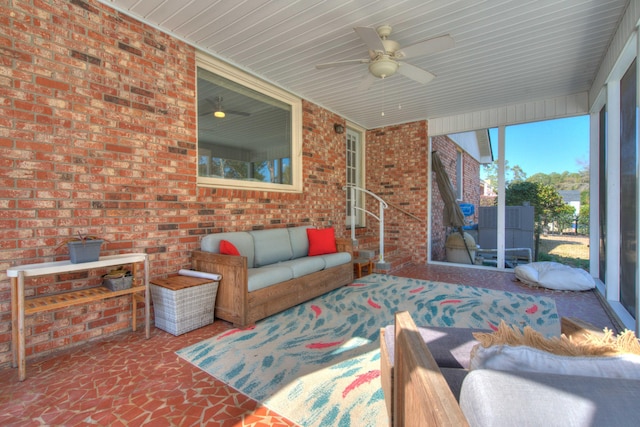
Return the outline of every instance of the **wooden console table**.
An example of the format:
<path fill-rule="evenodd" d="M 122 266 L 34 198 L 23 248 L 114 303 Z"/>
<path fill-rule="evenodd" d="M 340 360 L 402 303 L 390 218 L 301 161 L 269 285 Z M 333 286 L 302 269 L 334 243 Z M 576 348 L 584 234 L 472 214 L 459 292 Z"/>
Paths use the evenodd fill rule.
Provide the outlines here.
<path fill-rule="evenodd" d="M 18 266 L 7 269 L 7 274 L 11 279 L 12 342 L 13 367 L 18 367 L 20 382 L 26 378 L 25 326 L 25 315 L 46 311 L 129 294 L 132 294 L 132 329 L 136 331 L 137 325 L 136 313 L 137 302 L 144 299 L 138 293 L 144 293 L 145 311 L 145 326 L 146 338 L 150 338 L 150 303 L 148 255 L 143 253 L 134 253 L 100 257 L 98 261 L 74 264 L 68 261 L 51 262 Z M 136 277 L 137 263 L 144 263 L 144 282 L 142 286 L 135 283 L 131 288 L 117 291 L 112 291 L 103 287 L 99 287 L 25 299 L 24 284 L 25 277 L 31 277 L 95 269 L 105 267 L 127 264 L 131 264 L 134 280 Z"/>

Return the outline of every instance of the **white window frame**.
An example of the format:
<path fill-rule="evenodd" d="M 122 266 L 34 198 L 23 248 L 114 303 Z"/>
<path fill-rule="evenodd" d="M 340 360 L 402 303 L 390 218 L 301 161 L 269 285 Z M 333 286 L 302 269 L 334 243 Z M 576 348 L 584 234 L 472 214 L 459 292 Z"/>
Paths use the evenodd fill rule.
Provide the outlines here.
<path fill-rule="evenodd" d="M 366 188 L 365 179 L 366 175 L 365 164 L 366 140 L 365 142 L 366 129 L 349 122 L 347 124 L 347 131 L 345 134 L 345 156 L 348 156 L 346 143 L 346 139 L 349 132 L 358 134 L 358 139 L 359 145 L 356 149 L 356 185 L 362 188 Z M 366 227 L 366 216 L 364 212 L 356 208 L 355 213 L 355 227 Z M 356 206 L 365 209 L 365 194 L 361 192 L 356 192 Z M 350 220 L 351 222 L 350 212 L 346 212 L 346 225 L 351 226 Z M 348 191 L 346 195 L 348 201 L 349 195 Z M 346 182 L 348 182 L 348 177 L 346 177 Z M 348 174 L 349 172 L 348 168 L 346 168 Z M 347 158 L 346 163 L 349 162 Z"/>
<path fill-rule="evenodd" d="M 301 99 L 277 87 L 201 52 L 196 53 L 196 69 L 199 67 L 287 104 L 291 105 L 291 152 L 292 184 L 284 184 L 238 180 L 210 177 L 201 177 L 196 173 L 198 186 L 207 187 L 253 190 L 262 190 L 278 192 L 302 192 L 303 185 L 302 178 L 302 103 Z M 195 158 L 199 159 L 199 152 Z"/>

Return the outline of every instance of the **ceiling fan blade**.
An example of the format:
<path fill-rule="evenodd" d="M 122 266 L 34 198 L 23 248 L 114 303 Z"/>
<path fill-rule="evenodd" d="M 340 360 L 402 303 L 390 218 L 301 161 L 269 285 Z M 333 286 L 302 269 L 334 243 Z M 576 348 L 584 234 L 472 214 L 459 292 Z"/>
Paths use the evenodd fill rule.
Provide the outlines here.
<path fill-rule="evenodd" d="M 366 75 L 358 86 L 358 90 L 361 91 L 365 91 L 369 89 L 372 85 L 378 78 L 371 74 L 372 73 L 367 73 Z"/>
<path fill-rule="evenodd" d="M 316 65 L 316 69 L 324 69 L 339 66 L 352 65 L 357 64 L 368 63 L 371 61 L 368 59 L 356 59 L 352 60 L 348 60 L 338 61 L 327 63 L 318 64 Z"/>
<path fill-rule="evenodd" d="M 448 35 L 445 35 L 407 46 L 395 52 L 395 57 L 399 59 L 403 59 L 435 53 L 454 47 L 455 43 L 452 37 Z"/>
<path fill-rule="evenodd" d="M 399 73 L 409 78 L 422 84 L 426 84 L 432 80 L 437 76 L 427 71 L 420 68 L 404 62 L 400 62 L 398 69 Z"/>
<path fill-rule="evenodd" d="M 375 29 L 368 27 L 355 27 L 354 30 L 362 40 L 368 48 L 369 50 L 374 51 L 386 52 L 384 45 L 382 42 L 382 40 Z"/>

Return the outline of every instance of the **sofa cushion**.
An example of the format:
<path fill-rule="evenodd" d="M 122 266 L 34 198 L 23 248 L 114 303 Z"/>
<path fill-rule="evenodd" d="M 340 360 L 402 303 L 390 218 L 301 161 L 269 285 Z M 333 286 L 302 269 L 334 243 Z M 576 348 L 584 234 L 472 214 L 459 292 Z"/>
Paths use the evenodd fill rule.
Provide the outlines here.
<path fill-rule="evenodd" d="M 336 253 L 337 251 L 335 236 L 335 232 L 333 228 L 319 229 L 308 228 L 307 232 L 309 243 L 309 250 L 308 255 L 311 256 Z"/>
<path fill-rule="evenodd" d="M 347 252 L 341 252 L 337 253 L 322 255 L 316 256 L 322 259 L 325 263 L 325 270 L 330 268 L 348 263 L 350 263 L 352 259 L 351 254 Z"/>
<path fill-rule="evenodd" d="M 293 279 L 293 273 L 291 269 L 287 267 L 268 266 L 266 267 L 248 269 L 248 291 L 251 292 L 282 282 Z"/>
<path fill-rule="evenodd" d="M 241 255 L 237 248 L 230 242 L 226 240 L 221 240 L 220 243 L 220 253 L 222 254 L 238 256 Z"/>
<path fill-rule="evenodd" d="M 477 370 L 469 373 L 464 380 L 460 395 L 460 406 L 470 425 L 479 427 L 488 426 L 494 427 L 529 426 L 533 425 L 548 426 L 636 426 L 640 415 L 640 407 L 637 403 L 637 397 L 640 392 L 640 381 L 634 380 L 587 377 L 519 372 L 507 372 L 488 370 Z"/>
<path fill-rule="evenodd" d="M 608 329 L 603 335 L 593 335 L 581 342 L 575 342 L 564 336 L 547 338 L 527 325 L 522 332 L 515 326 L 509 326 L 503 321 L 495 332 L 473 334 L 480 343 L 471 351 L 471 369 L 519 370 L 533 372 L 541 372 L 570 375 L 575 375 L 640 379 L 640 345 L 632 331 L 625 331 L 616 337 Z"/>
<path fill-rule="evenodd" d="M 472 335 L 480 329 L 447 327 L 419 327 L 418 330 L 423 340 L 429 349 L 439 367 L 444 368 L 469 368 L 471 349 L 478 343 Z M 388 351 L 390 363 L 393 365 L 394 361 L 395 337 L 395 329 L 394 325 L 390 325 L 385 328 L 385 341 Z"/>
<path fill-rule="evenodd" d="M 224 233 L 216 233 L 207 235 L 201 239 L 201 250 L 208 252 L 219 254 L 220 252 L 220 243 L 222 240 L 226 240 L 232 243 L 237 248 L 241 255 L 247 257 L 247 263 L 249 267 L 254 267 L 254 244 L 252 236 L 247 232 L 226 232 Z"/>
<path fill-rule="evenodd" d="M 260 267 L 291 259 L 293 254 L 289 237 L 289 232 L 284 228 L 273 229 L 252 231 L 248 233 L 253 237 L 254 243 L 255 262 L 254 267 Z"/>
<path fill-rule="evenodd" d="M 470 369 L 493 369 L 497 370 L 538 372 L 568 375 L 578 375 L 600 377 L 623 378 L 640 380 L 640 356 L 631 354 L 624 354 L 612 356 L 565 356 L 557 355 L 531 347 L 523 346 L 496 345 L 486 348 L 479 345 L 472 350 Z"/>
<path fill-rule="evenodd" d="M 290 268 L 292 272 L 294 278 L 298 278 L 308 274 L 314 273 L 323 270 L 325 267 L 325 262 L 322 258 L 318 257 L 305 257 L 292 260 L 281 262 L 274 265 L 273 266 Z"/>
<path fill-rule="evenodd" d="M 309 246 L 309 242 L 306 229 L 313 228 L 310 226 L 299 226 L 301 227 L 296 227 L 286 228 L 289 234 L 291 245 L 293 256 L 292 254 L 292 259 L 304 257 L 308 256 Z"/>

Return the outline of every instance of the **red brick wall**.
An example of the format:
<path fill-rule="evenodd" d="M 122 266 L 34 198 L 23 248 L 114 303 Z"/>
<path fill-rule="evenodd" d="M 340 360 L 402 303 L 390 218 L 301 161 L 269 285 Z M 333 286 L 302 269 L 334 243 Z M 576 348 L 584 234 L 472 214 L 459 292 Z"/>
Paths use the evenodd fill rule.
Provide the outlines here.
<path fill-rule="evenodd" d="M 401 208 L 422 220 L 417 220 L 392 207 L 385 211 L 385 242 L 404 248 L 412 252 L 412 261 L 417 264 L 426 263 L 427 219 L 427 177 L 428 145 L 426 120 L 371 130 L 366 133 L 367 152 L 366 159 L 366 188 L 379 195 L 386 201 Z M 377 220 L 369 218 L 366 226 L 373 233 L 377 233 L 379 225 Z M 377 203 L 373 203 L 372 198 L 367 198 L 367 209 L 377 214 L 379 209 Z"/>
<path fill-rule="evenodd" d="M 444 204 L 440 195 L 436 182 L 435 174 L 432 174 L 433 189 L 432 204 L 432 225 L 431 242 L 432 260 L 442 261 L 446 260 L 446 255 L 445 246 L 447 234 L 447 227 L 444 226 L 443 221 Z M 474 222 L 477 222 L 478 209 L 480 201 L 479 172 L 480 164 L 465 152 L 463 152 L 463 202 L 474 204 L 476 209 Z M 454 187 L 456 186 L 456 158 L 458 149 L 456 144 L 452 140 L 445 136 L 437 136 L 432 138 L 432 150 L 437 151 L 444 166 Z"/>
<path fill-rule="evenodd" d="M 206 233 L 308 224 L 319 226 L 345 223 L 344 135 L 335 135 L 333 124 L 345 120 L 308 102 L 303 102 L 303 194 L 200 188 L 196 186 L 196 150 L 195 53 L 192 47 L 92 0 L 34 2 L 17 0 L 0 4 L 0 145 L 0 203 L 2 215 L 0 222 L 0 366 L 9 364 L 11 335 L 10 283 L 5 272 L 10 266 L 66 259 L 65 251 L 53 250 L 65 237 L 80 232 L 102 235 L 109 240 L 102 253 L 145 252 L 150 255 L 151 277 L 166 276 L 190 265 L 189 255 Z M 130 328 L 129 298 L 118 298 L 27 317 L 27 356 L 41 353 Z M 102 271 L 29 279 L 25 291 L 30 295 L 98 285 Z M 337 227 L 338 236 L 349 236 L 344 227 Z"/>

